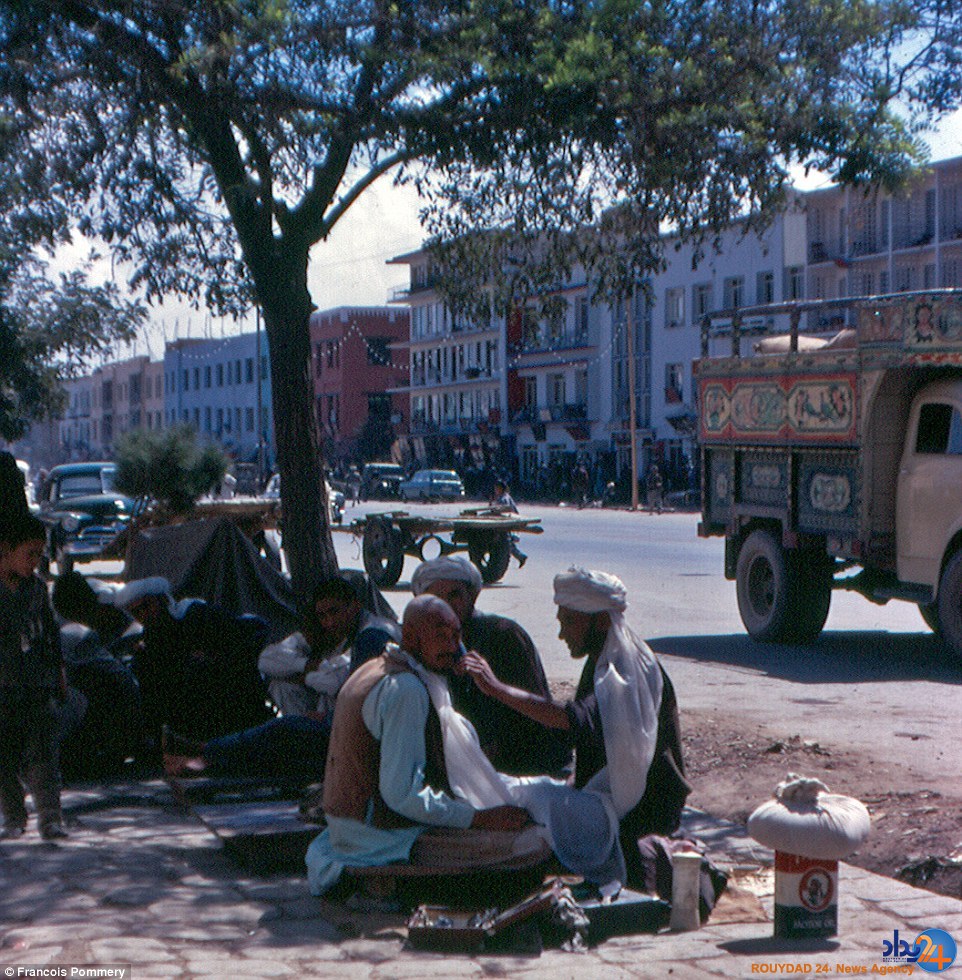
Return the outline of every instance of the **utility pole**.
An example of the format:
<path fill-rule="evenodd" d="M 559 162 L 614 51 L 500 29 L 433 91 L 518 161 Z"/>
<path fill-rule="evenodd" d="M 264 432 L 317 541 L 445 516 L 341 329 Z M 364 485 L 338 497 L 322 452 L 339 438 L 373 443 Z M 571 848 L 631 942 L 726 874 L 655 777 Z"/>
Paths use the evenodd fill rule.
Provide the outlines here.
<path fill-rule="evenodd" d="M 255 365 L 256 391 L 257 458 L 258 474 L 258 482 L 260 486 L 264 483 L 265 471 L 262 404 L 262 374 L 261 365 L 262 361 L 261 346 L 261 314 L 259 304 L 255 309 L 256 322 Z"/>
<path fill-rule="evenodd" d="M 625 321 L 627 334 L 626 345 L 628 363 L 627 367 L 629 398 L 629 436 L 631 480 L 631 511 L 639 510 L 638 472 L 637 467 L 637 421 L 636 396 L 635 328 L 634 317 L 634 291 L 627 299 L 626 317 Z"/>

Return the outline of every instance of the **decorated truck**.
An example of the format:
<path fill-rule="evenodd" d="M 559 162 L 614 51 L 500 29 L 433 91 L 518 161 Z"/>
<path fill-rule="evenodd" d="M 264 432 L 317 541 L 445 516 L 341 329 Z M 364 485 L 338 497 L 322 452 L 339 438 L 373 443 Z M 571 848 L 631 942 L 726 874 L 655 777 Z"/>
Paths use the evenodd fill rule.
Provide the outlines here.
<path fill-rule="evenodd" d="M 739 613 L 748 632 L 756 640 L 800 644 L 814 641 L 826 622 L 833 588 L 855 590 L 878 604 L 897 598 L 917 604 L 923 618 L 956 656 L 962 656 L 962 291 L 941 290 L 844 301 L 797 303 L 768 308 L 772 316 L 789 315 L 790 332 L 755 343 L 752 356 L 744 356 L 738 312 L 731 324 L 732 355 L 708 357 L 710 336 L 719 330 L 709 317 L 703 328 L 702 357 L 696 362 L 703 496 L 701 536 L 725 536 L 725 577 L 735 580 Z M 798 332 L 802 318 L 825 322 L 829 313 L 846 327 L 827 343 Z"/>

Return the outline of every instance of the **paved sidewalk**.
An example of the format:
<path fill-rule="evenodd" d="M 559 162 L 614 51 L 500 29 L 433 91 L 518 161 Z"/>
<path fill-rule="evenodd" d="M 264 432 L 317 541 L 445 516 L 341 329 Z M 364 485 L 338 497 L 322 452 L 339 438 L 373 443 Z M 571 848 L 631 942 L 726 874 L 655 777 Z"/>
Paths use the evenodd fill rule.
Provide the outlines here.
<path fill-rule="evenodd" d="M 63 794 L 71 837 L 61 845 L 41 843 L 33 829 L 21 840 L 0 842 L 0 976 L 18 976 L 18 967 L 45 967 L 44 976 L 72 976 L 69 966 L 129 966 L 128 978 L 263 977 L 409 978 L 536 977 L 618 980 L 629 977 L 672 978 L 750 977 L 761 974 L 878 972 L 895 964 L 882 963 L 882 944 L 897 931 L 911 942 L 924 929 L 940 928 L 962 943 L 962 903 L 844 865 L 840 873 L 839 937 L 819 943 L 775 942 L 771 935 L 770 853 L 746 838 L 741 829 L 696 812 L 687 813 L 686 831 L 705 841 L 719 864 L 737 869 L 755 884 L 767 921 L 711 922 L 696 933 L 648 935 L 611 939 L 582 954 L 550 950 L 538 956 L 434 954 L 403 949 L 405 916 L 353 909 L 311 898 L 303 874 L 252 875 L 237 865 L 197 820 L 182 810 L 161 781 L 74 789 Z M 962 971 L 959 961 L 948 973 Z"/>

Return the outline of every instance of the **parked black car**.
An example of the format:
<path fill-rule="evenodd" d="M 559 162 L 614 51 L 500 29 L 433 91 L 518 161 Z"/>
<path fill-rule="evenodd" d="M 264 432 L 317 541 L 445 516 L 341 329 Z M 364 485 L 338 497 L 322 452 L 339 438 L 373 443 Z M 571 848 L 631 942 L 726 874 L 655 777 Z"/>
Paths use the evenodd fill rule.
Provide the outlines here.
<path fill-rule="evenodd" d="M 106 547 L 127 525 L 134 513 L 135 501 L 113 489 L 116 467 L 112 462 L 86 462 L 59 465 L 51 470 L 44 485 L 40 505 L 40 516 L 48 526 L 48 559 L 57 563 L 59 575 L 69 571 L 75 563 L 96 560 Z"/>
<path fill-rule="evenodd" d="M 360 494 L 362 500 L 375 499 L 396 499 L 400 497 L 399 485 L 405 477 L 403 468 L 399 464 L 385 463 L 366 463 L 362 472 Z"/>

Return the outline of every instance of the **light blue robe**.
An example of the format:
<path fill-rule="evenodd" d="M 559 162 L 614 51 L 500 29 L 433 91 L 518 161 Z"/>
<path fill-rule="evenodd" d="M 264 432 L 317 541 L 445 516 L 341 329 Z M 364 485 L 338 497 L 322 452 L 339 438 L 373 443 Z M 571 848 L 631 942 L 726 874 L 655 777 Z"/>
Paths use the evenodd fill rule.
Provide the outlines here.
<path fill-rule="evenodd" d="M 428 826 L 468 828 L 476 811 L 470 804 L 425 785 L 426 752 L 424 734 L 430 703 L 428 691 L 415 675 L 406 671 L 386 676 L 368 694 L 362 706 L 362 717 L 367 728 L 379 743 L 380 757 L 379 787 L 382 798 L 390 809 L 415 822 L 414 826 L 391 829 L 378 828 L 370 824 L 370 810 L 364 823 L 352 819 L 327 817 L 328 826 L 310 845 L 306 858 L 310 891 L 321 896 L 336 883 L 345 866 L 378 866 L 407 860 L 416 838 Z"/>

